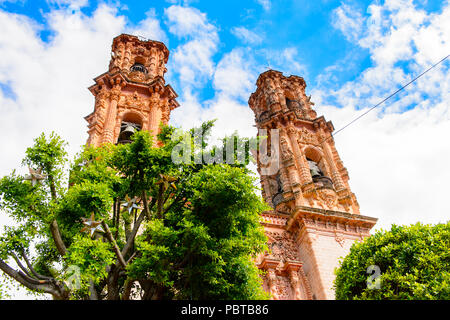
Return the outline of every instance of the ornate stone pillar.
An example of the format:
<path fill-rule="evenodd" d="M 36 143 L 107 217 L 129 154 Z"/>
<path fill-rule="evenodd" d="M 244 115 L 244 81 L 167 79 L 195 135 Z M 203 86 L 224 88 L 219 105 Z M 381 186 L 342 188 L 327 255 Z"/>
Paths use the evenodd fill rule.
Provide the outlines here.
<path fill-rule="evenodd" d="M 298 275 L 298 272 L 302 266 L 302 263 L 298 261 L 286 261 L 284 269 L 286 270 L 289 275 L 290 280 L 295 300 L 300 300 L 305 299 L 307 298 L 303 296 L 302 292 L 301 283 L 300 279 Z"/>
<path fill-rule="evenodd" d="M 273 300 L 279 300 L 279 298 L 277 292 L 277 280 L 276 269 L 280 262 L 278 260 L 267 257 L 264 257 L 260 265 L 259 264 L 259 268 L 267 271 L 267 283 Z"/>
<path fill-rule="evenodd" d="M 113 143 L 114 134 L 115 126 L 115 121 L 117 114 L 117 105 L 120 98 L 120 95 L 121 89 L 119 85 L 117 85 L 111 90 L 110 97 L 110 103 L 107 115 L 105 122 L 105 126 L 102 143 Z"/>
<path fill-rule="evenodd" d="M 278 300 L 278 296 L 276 288 L 277 284 L 277 278 L 275 269 L 269 269 L 267 270 L 268 276 L 268 282 L 270 290 L 271 295 L 273 300 Z"/>
<path fill-rule="evenodd" d="M 335 187 L 337 191 L 344 189 L 345 189 L 345 186 L 341 177 L 338 171 L 335 163 L 334 160 L 331 149 L 327 141 L 326 141 L 322 143 L 323 148 L 325 152 L 325 155 L 327 159 L 331 169 L 332 177 L 331 177 L 333 181 Z"/>
<path fill-rule="evenodd" d="M 151 92 L 150 105 L 150 109 L 149 124 L 148 129 L 154 137 L 156 140 L 156 135 L 158 134 L 160 121 L 162 120 L 161 100 L 159 90 L 158 92 L 156 88 L 152 88 L 150 92 Z"/>

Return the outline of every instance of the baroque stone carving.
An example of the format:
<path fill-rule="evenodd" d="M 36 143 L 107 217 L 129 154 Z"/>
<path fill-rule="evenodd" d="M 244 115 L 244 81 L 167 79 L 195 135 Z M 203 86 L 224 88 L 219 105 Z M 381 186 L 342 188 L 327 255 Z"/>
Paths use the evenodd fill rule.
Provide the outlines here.
<path fill-rule="evenodd" d="M 271 251 L 270 255 L 275 258 L 281 261 L 294 260 L 298 260 L 298 246 L 287 231 L 280 233 L 275 233 L 275 232 L 267 234 L 269 238 L 269 247 Z"/>
<path fill-rule="evenodd" d="M 310 144 L 317 145 L 318 143 L 317 137 L 312 132 L 305 128 L 301 128 L 298 132 L 298 142 L 301 143 L 306 144 Z"/>
<path fill-rule="evenodd" d="M 336 207 L 338 202 L 338 198 L 336 192 L 333 190 L 326 188 L 322 189 L 317 190 L 317 192 L 319 199 L 323 201 L 330 209 Z"/>
<path fill-rule="evenodd" d="M 267 278 L 269 286 L 270 292 L 272 294 L 272 298 L 275 300 L 278 300 L 278 294 L 277 289 L 278 281 L 277 276 L 274 269 L 269 269 L 267 272 Z"/>
<path fill-rule="evenodd" d="M 145 105 L 146 104 L 144 99 L 135 91 L 132 95 L 126 95 L 124 104 L 128 107 L 131 107 L 136 106 L 140 108 L 143 108 Z"/>
<path fill-rule="evenodd" d="M 291 206 L 290 208 L 287 204 L 283 204 L 281 205 L 277 208 L 277 212 L 284 214 L 290 214 L 292 211 Z"/>
<path fill-rule="evenodd" d="M 277 300 L 289 300 L 293 299 L 291 284 L 290 279 L 287 277 L 283 275 L 278 275 L 276 281 L 276 290 Z"/>
<path fill-rule="evenodd" d="M 345 242 L 345 238 L 343 237 L 335 231 L 335 239 L 341 247 L 343 247 Z"/>
<path fill-rule="evenodd" d="M 281 137 L 280 142 L 281 149 L 282 153 L 282 159 L 285 160 L 289 160 L 293 158 L 293 153 L 290 149 L 287 140 L 283 137 Z"/>
<path fill-rule="evenodd" d="M 144 73 L 136 71 L 128 73 L 128 76 L 131 81 L 142 82 L 146 80 L 146 77 Z"/>

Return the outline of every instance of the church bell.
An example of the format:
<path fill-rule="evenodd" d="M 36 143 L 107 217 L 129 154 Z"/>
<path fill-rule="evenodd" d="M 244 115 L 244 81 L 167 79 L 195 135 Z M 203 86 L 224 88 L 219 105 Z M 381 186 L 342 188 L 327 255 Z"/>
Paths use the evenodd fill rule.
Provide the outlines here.
<path fill-rule="evenodd" d="M 120 133 L 118 141 L 118 144 L 131 143 L 131 136 L 137 131 L 135 126 L 137 126 L 134 124 L 129 122 L 126 122 L 122 123 L 122 128 L 123 128 Z"/>

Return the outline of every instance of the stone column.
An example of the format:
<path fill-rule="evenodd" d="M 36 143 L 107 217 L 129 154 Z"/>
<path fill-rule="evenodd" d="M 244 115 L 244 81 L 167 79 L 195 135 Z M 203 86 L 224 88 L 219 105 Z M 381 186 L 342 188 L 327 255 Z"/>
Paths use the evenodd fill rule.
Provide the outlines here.
<path fill-rule="evenodd" d="M 149 108 L 150 110 L 148 121 L 148 129 L 151 133 L 155 140 L 156 136 L 159 132 L 159 125 L 162 119 L 161 100 L 159 91 L 154 88 L 150 89 L 151 95 Z"/>
<path fill-rule="evenodd" d="M 285 270 L 288 272 L 295 300 L 303 300 L 307 298 L 302 295 L 301 283 L 298 274 L 299 269 L 303 266 L 301 262 L 293 261 L 287 261 L 285 265 Z"/>
<path fill-rule="evenodd" d="M 272 300 L 278 300 L 277 288 L 278 282 L 277 280 L 276 269 L 280 262 L 279 261 L 272 258 L 265 256 L 267 257 L 264 257 L 260 265 L 258 266 L 259 268 L 267 271 L 267 282 L 269 289 L 270 292 L 272 296 Z"/>
<path fill-rule="evenodd" d="M 335 187 L 337 191 L 344 189 L 345 189 L 345 186 L 343 182 L 342 178 L 339 173 L 336 166 L 331 149 L 327 141 L 322 143 L 323 148 L 325 152 L 325 155 L 327 159 L 331 169 L 332 179 Z"/>
<path fill-rule="evenodd" d="M 120 86 L 116 86 L 111 90 L 110 97 L 110 102 L 108 111 L 107 116 L 105 120 L 103 139 L 102 143 L 113 143 L 115 124 L 116 126 L 115 119 L 116 121 L 117 111 L 117 106 L 120 96 L 120 90 L 121 92 Z"/>

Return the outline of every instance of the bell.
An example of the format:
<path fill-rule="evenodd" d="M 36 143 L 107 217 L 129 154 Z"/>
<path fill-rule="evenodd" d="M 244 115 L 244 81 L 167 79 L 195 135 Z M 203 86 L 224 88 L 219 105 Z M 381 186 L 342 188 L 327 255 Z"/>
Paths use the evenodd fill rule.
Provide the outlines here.
<path fill-rule="evenodd" d="M 124 143 L 131 142 L 131 137 L 135 132 L 136 130 L 134 126 L 130 123 L 124 123 L 125 129 L 122 130 L 119 136 L 118 142 L 120 143 Z"/>
<path fill-rule="evenodd" d="M 122 130 L 121 134 L 125 134 L 130 135 L 134 134 L 136 130 L 135 129 L 133 125 L 131 124 L 127 124 L 125 129 L 123 130 Z"/>

